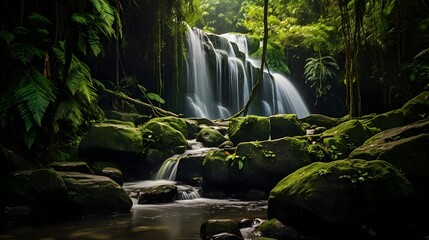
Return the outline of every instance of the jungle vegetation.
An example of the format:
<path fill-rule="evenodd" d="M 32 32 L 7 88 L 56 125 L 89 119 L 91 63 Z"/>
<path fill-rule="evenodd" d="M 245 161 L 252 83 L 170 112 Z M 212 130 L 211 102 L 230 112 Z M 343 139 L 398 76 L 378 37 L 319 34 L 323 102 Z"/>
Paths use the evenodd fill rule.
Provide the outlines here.
<path fill-rule="evenodd" d="M 406 101 L 428 87 L 429 71 L 429 7 L 425 0 L 243 0 L 147 0 L 143 1 L 127 0 L 85 0 L 65 1 L 53 0 L 17 1 L 7 0 L 2 2 L 0 21 L 0 148 L 6 154 L 16 151 L 39 160 L 40 164 L 45 164 L 54 159 L 68 158 L 68 148 L 73 148 L 90 125 L 103 118 L 102 107 L 129 111 L 140 111 L 138 104 L 106 94 L 106 90 L 167 110 L 178 102 L 168 98 L 172 92 L 181 92 L 184 75 L 183 67 L 186 50 L 184 46 L 185 23 L 214 33 L 239 32 L 255 36 L 262 41 L 266 29 L 268 36 L 267 41 L 285 53 L 285 63 L 292 78 L 302 91 L 313 110 L 330 115 L 347 114 L 354 117 L 369 113 L 386 111 L 400 106 Z M 153 108 L 150 114 L 161 115 L 166 113 Z M 265 15 L 267 28 L 263 28 Z M 268 9 L 264 15 L 264 5 Z"/>

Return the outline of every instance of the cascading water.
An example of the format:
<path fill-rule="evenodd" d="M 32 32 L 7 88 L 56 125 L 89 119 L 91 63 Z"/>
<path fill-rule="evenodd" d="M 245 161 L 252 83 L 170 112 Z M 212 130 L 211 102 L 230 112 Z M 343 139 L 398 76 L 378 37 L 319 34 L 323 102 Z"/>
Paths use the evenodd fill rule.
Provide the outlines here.
<path fill-rule="evenodd" d="M 259 69 L 258 60 L 250 58 L 246 36 L 241 34 L 225 34 L 221 35 L 207 34 L 196 28 L 192 29 L 188 26 L 188 31 L 186 36 L 188 53 L 187 60 L 187 82 L 186 105 L 183 110 L 186 116 L 201 117 L 211 119 L 226 118 L 239 111 L 247 101 L 258 74 L 252 74 Z M 310 114 L 299 93 L 290 81 L 282 74 L 273 72 L 269 73 L 265 70 L 262 87 L 259 93 L 259 102 L 252 103 L 249 113 L 259 115 L 271 115 L 283 113 L 296 113 L 300 119 Z"/>

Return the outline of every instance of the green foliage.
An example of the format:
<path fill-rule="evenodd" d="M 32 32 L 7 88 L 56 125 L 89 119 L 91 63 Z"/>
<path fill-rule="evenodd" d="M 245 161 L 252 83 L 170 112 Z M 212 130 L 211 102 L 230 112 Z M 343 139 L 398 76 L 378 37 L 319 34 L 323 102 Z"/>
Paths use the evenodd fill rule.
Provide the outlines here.
<path fill-rule="evenodd" d="M 284 51 L 278 44 L 272 43 L 267 44 L 266 61 L 270 69 L 270 70 L 278 72 L 285 74 L 290 74 L 290 70 L 286 64 L 286 58 L 284 52 Z M 254 58 L 260 59 L 262 54 L 262 49 L 260 48 L 251 56 Z"/>
<path fill-rule="evenodd" d="M 244 166 L 244 162 L 246 158 L 246 156 L 241 156 L 236 154 L 236 152 L 234 152 L 234 153 L 227 156 L 225 160 L 227 161 L 231 161 L 231 165 L 236 164 L 238 165 L 239 170 L 241 170 Z"/>
<path fill-rule="evenodd" d="M 311 87 L 315 89 L 316 95 L 316 99 L 318 99 L 325 95 L 330 91 L 331 87 L 328 81 L 332 79 L 335 75 L 335 70 L 339 70 L 339 67 L 335 60 L 332 56 L 324 56 L 322 57 L 319 52 L 319 58 L 308 58 L 306 62 L 305 67 L 304 74 L 307 82 L 309 82 Z"/>
<path fill-rule="evenodd" d="M 244 18 L 244 14 L 240 13 L 241 5 L 242 5 L 241 1 L 231 0 L 202 0 L 200 7 L 202 11 L 202 22 L 199 23 L 198 27 L 203 28 L 203 30 L 216 33 L 237 32 L 246 32 L 242 25 Z"/>
<path fill-rule="evenodd" d="M 353 185 L 351 186 L 355 187 L 359 184 L 362 184 L 372 179 L 374 177 L 368 173 L 368 172 L 357 169 L 355 173 L 351 174 L 347 174 L 339 176 L 339 179 L 343 179 L 348 181 Z"/>

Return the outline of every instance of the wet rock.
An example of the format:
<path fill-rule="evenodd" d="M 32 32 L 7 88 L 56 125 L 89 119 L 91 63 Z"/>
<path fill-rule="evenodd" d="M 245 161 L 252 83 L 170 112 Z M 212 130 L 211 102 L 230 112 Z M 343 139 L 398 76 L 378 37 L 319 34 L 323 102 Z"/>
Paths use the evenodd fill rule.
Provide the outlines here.
<path fill-rule="evenodd" d="M 210 240 L 242 240 L 242 238 L 230 233 L 218 233 L 220 234 L 216 234 L 210 237 Z"/>
<path fill-rule="evenodd" d="M 119 169 L 111 167 L 106 167 L 101 170 L 101 174 L 100 175 L 108 177 L 113 180 L 117 183 L 122 186 L 123 184 L 123 174 Z"/>
<path fill-rule="evenodd" d="M 261 236 L 264 237 L 272 238 L 280 240 L 294 240 L 299 239 L 299 235 L 297 231 L 293 228 L 283 225 L 280 221 L 275 218 L 268 221 L 266 221 L 262 222 L 258 229 L 261 233 Z"/>
<path fill-rule="evenodd" d="M 184 182 L 193 185 L 192 182 L 193 184 L 195 178 L 201 178 L 203 174 L 203 163 L 205 156 L 208 153 L 204 151 L 203 152 L 192 154 L 187 155 L 180 158 L 180 162 L 178 164 L 176 178 L 177 181 Z"/>
<path fill-rule="evenodd" d="M 322 133 L 328 129 L 325 127 L 317 127 L 315 128 L 314 129 L 313 134 L 318 134 Z"/>
<path fill-rule="evenodd" d="M 211 239 L 214 235 L 222 233 L 228 233 L 237 236 L 238 236 L 240 240 L 242 237 L 239 229 L 235 222 L 229 219 L 211 219 L 204 223 L 203 223 L 200 229 L 200 235 L 203 240 L 207 240 Z"/>
<path fill-rule="evenodd" d="M 213 150 L 208 153 L 203 162 L 203 178 L 210 186 L 215 188 L 219 188 L 223 190 L 231 187 L 232 181 L 232 177 L 230 171 L 230 167 L 231 163 L 226 160 L 228 154 L 233 154 L 222 150 Z"/>
<path fill-rule="evenodd" d="M 186 138 L 188 138 L 189 134 L 188 133 L 189 124 L 191 124 L 189 121 L 188 125 L 184 118 L 180 118 L 169 116 L 166 117 L 160 117 L 154 118 L 148 121 L 147 125 L 148 124 L 152 122 L 163 123 L 167 124 L 174 129 L 178 131 Z"/>
<path fill-rule="evenodd" d="M 365 223 L 371 226 L 382 224 L 386 226 L 397 226 L 411 214 L 410 210 L 412 205 L 414 192 L 410 182 L 401 175 L 397 168 L 387 162 L 378 160 L 369 161 L 363 160 L 339 160 L 327 163 L 316 162 L 298 170 L 281 180 L 271 192 L 268 203 L 268 218 L 277 218 L 283 223 L 303 231 L 330 231 L 346 226 L 360 228 L 361 224 Z"/>
<path fill-rule="evenodd" d="M 228 140 L 219 145 L 219 148 L 223 148 L 225 149 L 234 147 L 234 144 L 230 141 Z"/>
<path fill-rule="evenodd" d="M 280 115 L 275 115 L 270 117 L 271 131 L 271 139 L 277 139 L 282 137 L 291 136 L 298 136 L 305 135 L 306 132 L 304 128 L 300 122 L 299 122 L 296 114 L 278 114 Z"/>
<path fill-rule="evenodd" d="M 117 111 L 113 110 L 105 110 L 104 112 L 107 119 L 115 119 L 121 121 L 128 122 L 132 122 L 136 125 L 144 124 L 146 122 L 150 119 L 149 116 L 137 114 L 138 113 L 122 112 Z"/>
<path fill-rule="evenodd" d="M 259 116 L 249 115 L 250 116 L 242 117 L 232 118 L 229 125 L 228 132 L 229 137 L 232 142 L 236 145 L 241 142 L 246 142 L 258 140 L 265 140 L 269 139 L 270 133 L 270 122 L 268 118 Z"/>
<path fill-rule="evenodd" d="M 204 128 L 198 133 L 196 140 L 204 144 L 204 146 L 209 147 L 217 147 L 227 140 L 225 138 L 218 130 L 208 127 Z"/>
<path fill-rule="evenodd" d="M 167 203 L 174 202 L 175 198 L 175 197 L 178 192 L 177 186 L 173 185 L 159 185 L 161 186 L 150 187 L 152 188 L 141 189 L 138 194 L 138 204 L 150 204 Z"/>
<path fill-rule="evenodd" d="M 227 196 L 226 195 L 224 192 L 220 191 L 211 191 L 204 194 L 205 199 L 206 198 L 215 199 L 223 199 Z"/>
<path fill-rule="evenodd" d="M 54 162 L 48 165 L 48 167 L 50 167 L 57 171 L 70 172 L 77 172 L 89 174 L 94 174 L 92 170 L 89 167 L 86 162 Z"/>
<path fill-rule="evenodd" d="M 267 200 L 268 198 L 267 194 L 264 191 L 256 189 L 251 189 L 246 195 L 246 199 L 250 201 L 256 201 L 263 200 Z"/>

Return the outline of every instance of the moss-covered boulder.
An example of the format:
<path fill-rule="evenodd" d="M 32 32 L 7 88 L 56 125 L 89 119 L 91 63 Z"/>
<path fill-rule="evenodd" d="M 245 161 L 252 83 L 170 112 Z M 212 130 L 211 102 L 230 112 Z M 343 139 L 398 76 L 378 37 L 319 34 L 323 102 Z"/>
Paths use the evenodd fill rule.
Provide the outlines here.
<path fill-rule="evenodd" d="M 160 186 L 149 187 L 151 188 L 140 189 L 138 195 L 138 204 L 150 204 L 167 203 L 174 202 L 176 196 L 178 192 L 177 186 L 173 185 L 158 185 Z"/>
<path fill-rule="evenodd" d="M 169 116 L 165 117 L 159 117 L 151 119 L 148 123 L 152 122 L 165 123 L 172 127 L 174 129 L 180 132 L 186 138 L 188 138 L 188 127 L 189 127 L 185 119 L 181 118 L 180 118 Z"/>
<path fill-rule="evenodd" d="M 271 131 L 271 139 L 276 139 L 288 136 L 292 137 L 293 136 L 298 136 L 305 135 L 306 131 L 300 122 L 299 122 L 296 114 L 278 114 L 280 115 L 275 115 L 270 117 Z"/>
<path fill-rule="evenodd" d="M 122 171 L 117 168 L 111 167 L 106 167 L 102 169 L 100 174 L 97 175 L 100 175 L 108 177 L 117 183 L 122 186 L 124 181 L 124 177 Z"/>
<path fill-rule="evenodd" d="M 23 171 L 15 172 L 10 174 L 2 187 L 2 192 L 3 200 L 6 206 L 28 206 L 31 210 L 31 215 L 36 220 L 40 218 L 65 219 L 74 216 L 105 214 L 109 214 L 121 212 L 128 212 L 131 208 L 132 202 L 127 193 L 116 183 L 109 178 L 101 176 L 72 172 L 58 172 L 51 169 L 41 169 L 32 171 Z"/>
<path fill-rule="evenodd" d="M 95 173 L 91 170 L 86 162 L 53 162 L 49 164 L 48 167 L 52 168 L 57 171 L 70 172 L 77 172 L 89 174 L 93 174 Z"/>
<path fill-rule="evenodd" d="M 250 116 L 232 118 L 229 124 L 228 133 L 230 140 L 236 145 L 241 142 L 246 142 L 260 140 L 268 140 L 270 135 L 270 122 L 268 118 L 259 116 L 249 115 Z"/>
<path fill-rule="evenodd" d="M 217 147 L 227 140 L 218 130 L 208 127 L 206 127 L 202 129 L 201 130 L 198 134 L 196 140 L 202 143 L 203 143 L 204 146 L 209 147 Z"/>
<path fill-rule="evenodd" d="M 315 162 L 292 173 L 279 182 L 271 191 L 268 204 L 268 219 L 276 218 L 285 224 L 296 228 L 300 230 L 331 231 L 343 226 L 353 226 L 360 229 L 362 225 L 372 228 L 381 224 L 387 226 L 401 222 L 406 214 L 413 214 L 409 211 L 414 192 L 410 182 L 402 176 L 398 169 L 385 161 L 377 160 L 369 161 L 368 160 L 339 160 L 327 163 Z"/>
<path fill-rule="evenodd" d="M 305 140 L 301 140 L 291 137 L 286 137 L 277 140 L 256 142 L 248 142 L 240 143 L 231 161 L 232 161 L 231 173 L 235 181 L 249 187 L 268 191 L 277 184 L 277 182 L 289 174 L 304 166 L 305 166 L 313 162 L 308 151 L 309 144 Z"/>
<path fill-rule="evenodd" d="M 372 130 L 361 124 L 360 120 L 351 120 L 342 123 L 334 128 L 329 129 L 322 133 L 323 142 L 328 148 L 332 153 L 334 159 L 342 159 L 347 158 L 351 151 L 357 147 L 363 144 L 368 138 L 374 134 Z"/>
<path fill-rule="evenodd" d="M 310 126 L 323 127 L 328 128 L 326 129 L 332 128 L 338 125 L 345 120 L 342 120 L 344 119 L 329 117 L 324 115 L 318 114 L 310 114 L 310 115 L 299 120 L 303 123 L 305 123 L 309 125 Z"/>
<path fill-rule="evenodd" d="M 151 120 L 146 125 L 142 126 L 142 130 L 144 138 L 144 143 L 146 147 L 145 158 L 144 163 L 146 174 L 152 175 L 161 165 L 167 158 L 177 153 L 182 153 L 188 148 L 188 144 L 186 139 L 181 132 L 175 129 L 166 123 L 160 122 L 156 122 Z"/>
<path fill-rule="evenodd" d="M 410 100 L 406 103 L 404 105 L 400 110 L 402 111 L 404 118 L 404 122 L 407 123 L 411 123 L 415 122 L 424 118 L 427 118 L 429 113 L 429 91 L 424 91 L 422 93 Z"/>
<path fill-rule="evenodd" d="M 290 240 L 299 239 L 299 235 L 297 231 L 294 229 L 285 225 L 275 218 L 263 222 L 259 225 L 258 229 L 260 231 L 261 235 L 261 236 L 275 239 L 279 239 Z"/>
<path fill-rule="evenodd" d="M 350 154 L 349 158 L 372 159 L 377 159 L 384 160 L 395 166 L 416 186 L 423 186 L 427 189 L 429 185 L 429 120 L 423 120 L 418 122 L 400 127 L 387 130 L 379 133 L 370 138 L 361 146 L 357 148 Z"/>
<path fill-rule="evenodd" d="M 213 150 L 208 153 L 203 162 L 203 177 L 204 181 L 208 183 L 212 188 L 225 190 L 232 187 L 232 177 L 230 171 L 230 167 L 231 163 L 226 160 L 228 154 L 223 150 Z"/>
<path fill-rule="evenodd" d="M 233 220 L 229 219 L 211 219 L 201 225 L 200 230 L 200 235 L 203 240 L 209 240 L 214 235 L 222 233 L 227 233 L 232 234 L 238 236 L 242 239 L 242 236 L 239 229 L 237 225 Z"/>
<path fill-rule="evenodd" d="M 397 110 L 395 110 L 386 113 L 374 115 L 375 116 L 370 116 L 369 115 L 367 119 L 361 121 L 363 125 L 364 125 L 368 128 L 373 129 L 374 132 L 378 132 L 386 130 L 391 128 L 398 127 L 404 125 L 403 116 L 402 112 Z"/>
<path fill-rule="evenodd" d="M 119 185 L 110 178 L 102 176 L 68 172 L 58 172 L 62 178 L 68 190 L 68 197 L 69 199 L 67 204 L 71 212 L 75 215 L 108 214 L 129 212 L 132 206 L 132 202 L 126 191 Z"/>
<path fill-rule="evenodd" d="M 82 155 L 89 159 L 94 161 L 115 160 L 120 156 L 122 159 L 127 158 L 138 158 L 143 148 L 143 140 L 141 132 L 138 128 L 133 127 L 126 124 L 98 123 L 92 126 L 79 144 L 79 150 Z"/>
<path fill-rule="evenodd" d="M 197 121 L 190 119 L 185 119 L 186 124 L 187 126 L 188 138 L 191 139 L 195 138 L 197 135 L 199 131 L 199 125 Z"/>

